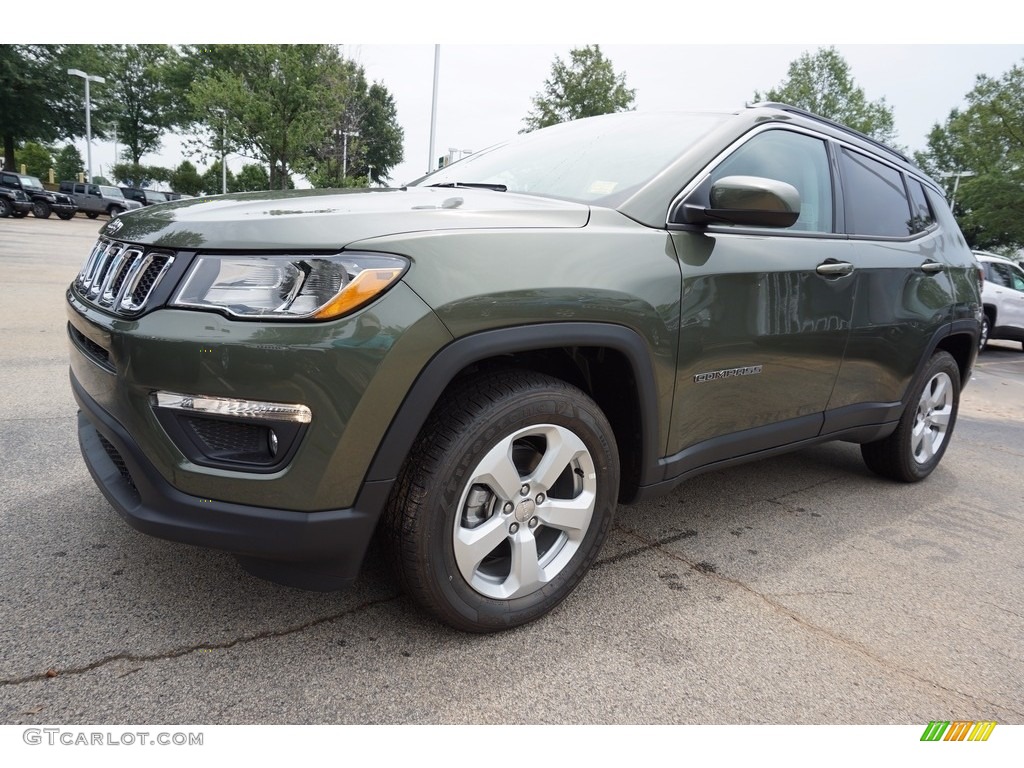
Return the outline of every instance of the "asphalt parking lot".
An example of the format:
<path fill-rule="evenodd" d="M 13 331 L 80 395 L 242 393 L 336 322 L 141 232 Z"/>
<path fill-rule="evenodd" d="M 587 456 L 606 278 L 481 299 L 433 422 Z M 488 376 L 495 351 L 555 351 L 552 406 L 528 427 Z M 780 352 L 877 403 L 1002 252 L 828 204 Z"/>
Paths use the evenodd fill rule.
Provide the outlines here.
<path fill-rule="evenodd" d="M 374 557 L 352 591 L 332 594 L 302 592 L 263 582 L 245 573 L 230 556 L 145 537 L 122 523 L 93 484 L 79 455 L 74 425 L 76 409 L 68 386 L 63 295 L 104 221 L 0 219 L 0 442 L 2 494 L 0 580 L 0 722 L 7 724 L 258 723 L 410 724 L 716 724 L 790 723 L 924 725 L 933 720 L 985 720 L 1024 724 L 1024 513 L 1020 499 L 1024 437 L 1024 355 L 1019 344 L 996 342 L 982 356 L 962 400 L 959 424 L 943 463 L 926 482 L 910 486 L 880 480 L 866 470 L 855 445 L 834 444 L 699 477 L 657 501 L 619 509 L 615 530 L 584 584 L 554 613 L 534 624 L 496 636 L 469 636 L 437 625 L 414 611 Z"/>

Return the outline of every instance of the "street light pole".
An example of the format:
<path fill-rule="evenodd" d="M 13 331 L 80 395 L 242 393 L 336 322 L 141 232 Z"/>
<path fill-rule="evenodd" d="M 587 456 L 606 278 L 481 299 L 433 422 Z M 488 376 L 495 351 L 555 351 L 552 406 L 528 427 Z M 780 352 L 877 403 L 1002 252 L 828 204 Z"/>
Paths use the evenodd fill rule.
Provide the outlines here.
<path fill-rule="evenodd" d="M 426 173 L 431 173 L 434 169 L 435 160 L 434 155 L 437 112 L 438 89 L 440 58 L 440 45 L 436 43 L 434 55 L 433 84 L 433 90 L 431 114 L 430 134 L 428 156 L 428 163 Z"/>
<path fill-rule="evenodd" d="M 82 77 L 85 84 L 85 104 L 86 126 L 87 152 L 87 162 L 86 166 L 87 176 L 86 183 L 92 183 L 91 150 L 91 114 L 90 81 L 94 81 L 100 83 L 106 83 L 103 77 L 95 75 L 90 75 L 78 69 L 68 69 L 67 74 Z"/>

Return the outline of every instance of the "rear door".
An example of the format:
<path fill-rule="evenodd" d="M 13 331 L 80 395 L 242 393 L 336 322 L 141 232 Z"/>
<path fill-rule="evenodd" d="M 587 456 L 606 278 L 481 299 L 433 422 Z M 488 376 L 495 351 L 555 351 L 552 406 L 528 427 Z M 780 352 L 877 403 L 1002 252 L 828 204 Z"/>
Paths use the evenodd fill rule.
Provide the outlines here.
<path fill-rule="evenodd" d="M 888 421 L 900 415 L 900 403 L 921 361 L 939 336 L 950 327 L 954 293 L 948 267 L 942 256 L 944 234 L 920 182 L 889 163 L 846 146 L 839 146 L 837 155 L 842 183 L 846 228 L 851 247 L 848 259 L 854 265 L 857 287 L 850 341 L 829 406 L 825 433 L 853 426 Z"/>

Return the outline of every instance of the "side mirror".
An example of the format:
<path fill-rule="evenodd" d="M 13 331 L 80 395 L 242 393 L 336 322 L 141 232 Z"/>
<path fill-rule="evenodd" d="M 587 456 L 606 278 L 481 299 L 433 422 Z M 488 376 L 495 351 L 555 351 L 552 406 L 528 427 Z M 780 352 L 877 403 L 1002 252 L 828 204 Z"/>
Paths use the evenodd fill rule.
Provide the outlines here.
<path fill-rule="evenodd" d="M 703 198 L 706 187 L 702 185 L 670 213 L 668 229 L 689 229 L 696 225 L 705 225 L 717 222 L 750 226 L 784 228 L 792 226 L 800 215 L 800 196 L 796 187 L 784 182 L 767 178 L 747 176 L 728 176 L 715 181 L 707 194 L 709 205 L 705 206 L 699 201 Z"/>

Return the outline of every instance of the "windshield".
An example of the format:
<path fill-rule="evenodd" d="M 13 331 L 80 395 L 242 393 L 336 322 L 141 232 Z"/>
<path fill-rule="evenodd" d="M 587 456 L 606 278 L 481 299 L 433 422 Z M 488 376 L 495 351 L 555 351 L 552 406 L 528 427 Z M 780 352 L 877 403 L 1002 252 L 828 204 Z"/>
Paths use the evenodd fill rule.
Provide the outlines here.
<path fill-rule="evenodd" d="M 668 114 L 631 112 L 575 121 L 532 132 L 477 153 L 413 182 L 410 186 L 450 185 L 455 184 L 503 186 L 509 191 L 556 197 L 581 202 L 608 202 L 619 199 L 652 179 L 685 152 L 687 148 L 725 119 L 727 115 L 710 113 Z"/>
<path fill-rule="evenodd" d="M 154 203 L 162 202 L 166 202 L 168 199 L 165 193 L 157 191 L 147 191 L 146 194 L 147 199 Z"/>
<path fill-rule="evenodd" d="M 38 178 L 36 177 L 24 175 L 19 175 L 19 177 L 21 184 L 24 189 L 30 189 L 43 191 L 44 188 Z"/>
<path fill-rule="evenodd" d="M 99 186 L 103 197 L 124 199 L 124 196 L 122 192 L 119 188 L 110 186 Z"/>

